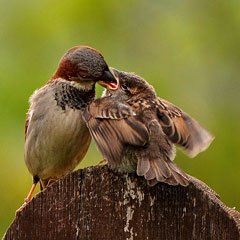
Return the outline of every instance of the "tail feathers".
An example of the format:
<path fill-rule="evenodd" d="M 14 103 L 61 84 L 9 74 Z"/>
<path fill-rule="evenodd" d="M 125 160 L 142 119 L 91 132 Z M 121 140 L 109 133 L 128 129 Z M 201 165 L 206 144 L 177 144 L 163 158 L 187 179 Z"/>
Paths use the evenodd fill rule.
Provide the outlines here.
<path fill-rule="evenodd" d="M 162 182 L 166 183 L 170 185 L 180 185 L 185 186 L 189 185 L 189 180 L 188 175 L 184 173 L 184 171 L 179 168 L 175 163 L 168 159 L 162 159 L 158 158 L 154 159 L 148 159 L 144 158 L 146 159 L 141 159 L 138 164 L 137 170 L 137 174 L 140 176 L 144 176 L 147 181 L 148 181 L 148 185 L 153 186 L 157 184 L 158 182 Z"/>

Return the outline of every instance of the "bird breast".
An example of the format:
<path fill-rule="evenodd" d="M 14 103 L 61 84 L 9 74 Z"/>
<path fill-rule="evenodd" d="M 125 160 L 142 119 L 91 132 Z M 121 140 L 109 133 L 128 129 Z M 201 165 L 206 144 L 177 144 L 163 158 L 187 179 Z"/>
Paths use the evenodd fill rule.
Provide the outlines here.
<path fill-rule="evenodd" d="M 72 171 L 85 155 L 89 146 L 91 138 L 87 128 L 82 118 L 82 111 L 65 105 L 64 109 L 58 105 L 55 96 L 56 91 L 58 91 L 56 85 L 46 85 L 35 92 L 30 100 L 29 118 L 29 122 L 26 135 L 25 150 L 25 161 L 28 168 L 32 175 L 38 175 L 41 179 L 58 178 Z"/>

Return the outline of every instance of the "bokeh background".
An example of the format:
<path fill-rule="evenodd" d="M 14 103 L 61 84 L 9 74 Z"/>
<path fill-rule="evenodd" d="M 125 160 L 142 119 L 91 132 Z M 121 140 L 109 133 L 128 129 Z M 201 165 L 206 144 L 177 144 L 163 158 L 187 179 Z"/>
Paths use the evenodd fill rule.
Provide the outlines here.
<path fill-rule="evenodd" d="M 59 59 L 70 47 L 78 45 L 89 45 L 101 51 L 109 65 L 122 70 L 134 72 L 148 80 L 156 89 L 158 95 L 174 103 L 196 118 L 216 136 L 215 140 L 208 150 L 191 160 L 179 150 L 176 161 L 181 167 L 190 174 L 204 181 L 220 194 L 221 198 L 228 206 L 235 207 L 240 211 L 240 190 L 239 186 L 240 176 L 240 78 L 240 1 L 231 0 L 227 1 L 192 0 L 172 1 L 142 0 L 103 1 L 95 0 L 63 1 L 51 0 L 34 1 L 26 0 L 0 0 L 0 167 L 0 236 L 4 233 L 14 217 L 16 208 L 20 207 L 33 182 L 25 166 L 23 156 L 25 115 L 28 108 L 28 99 L 35 89 L 39 88 L 49 79 L 56 69 Z M 79 167 L 84 167 L 96 164 L 101 158 L 93 143 L 86 157 Z M 98 87 L 98 96 L 103 89 Z"/>

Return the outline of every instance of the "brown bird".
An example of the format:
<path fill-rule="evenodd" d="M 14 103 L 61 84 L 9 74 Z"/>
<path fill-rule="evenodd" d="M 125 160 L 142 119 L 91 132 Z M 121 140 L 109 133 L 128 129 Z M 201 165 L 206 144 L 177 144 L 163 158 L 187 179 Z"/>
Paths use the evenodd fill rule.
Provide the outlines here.
<path fill-rule="evenodd" d="M 97 50 L 86 46 L 77 46 L 69 50 L 62 58 L 56 72 L 50 80 L 42 87 L 34 92 L 30 99 L 30 107 L 27 116 L 25 128 L 25 149 L 24 156 L 27 167 L 33 177 L 33 186 L 28 195 L 26 201 L 30 200 L 37 183 L 40 181 L 41 189 L 46 187 L 52 180 L 55 180 L 71 172 L 84 157 L 88 149 L 91 139 L 90 135 L 82 116 L 83 110 L 95 99 L 95 83 L 100 80 L 108 83 L 108 86 L 113 88 L 117 86 L 117 81 L 110 71 L 108 66 L 103 57 Z"/>
<path fill-rule="evenodd" d="M 112 69 L 119 82 L 119 87 L 114 90 L 110 89 L 106 83 L 99 81 L 101 85 L 107 88 L 102 98 L 97 99 L 88 106 L 83 114 L 85 120 L 92 136 L 99 150 L 107 161 L 110 169 L 120 172 L 130 172 L 137 171 L 138 176 L 144 176 L 147 180 L 149 185 L 154 185 L 159 181 L 174 185 L 180 184 L 186 186 L 189 182 L 189 177 L 172 161 L 175 157 L 175 148 L 174 144 L 176 144 L 186 151 L 192 158 L 200 152 L 205 150 L 213 140 L 212 135 L 195 120 L 179 108 L 164 99 L 158 98 L 153 87 L 148 84 L 144 79 L 132 73 L 127 73 Z"/>

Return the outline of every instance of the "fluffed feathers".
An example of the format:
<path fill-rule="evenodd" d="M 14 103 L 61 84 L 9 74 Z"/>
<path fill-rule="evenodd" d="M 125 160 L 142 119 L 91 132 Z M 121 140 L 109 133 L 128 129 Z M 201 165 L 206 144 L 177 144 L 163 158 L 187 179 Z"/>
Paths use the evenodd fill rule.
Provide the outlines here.
<path fill-rule="evenodd" d="M 119 79 L 119 88 L 113 91 L 109 89 L 105 93 L 103 98 L 95 100 L 86 110 L 83 115 L 92 136 L 96 143 L 98 148 L 104 157 L 108 162 L 109 167 L 114 170 L 123 172 L 133 168 L 127 166 L 135 166 L 138 175 L 145 177 L 149 185 L 153 186 L 159 181 L 174 185 L 180 184 L 186 187 L 189 183 L 189 176 L 173 162 L 175 155 L 175 149 L 173 143 L 178 145 L 185 150 L 192 157 L 196 155 L 207 148 L 213 139 L 210 133 L 202 127 L 199 123 L 177 107 L 165 100 L 158 98 L 153 88 L 145 80 L 134 74 L 121 72 L 113 68 L 114 75 Z"/>

